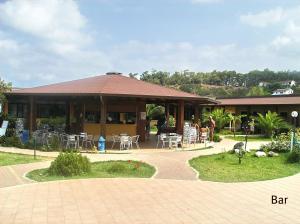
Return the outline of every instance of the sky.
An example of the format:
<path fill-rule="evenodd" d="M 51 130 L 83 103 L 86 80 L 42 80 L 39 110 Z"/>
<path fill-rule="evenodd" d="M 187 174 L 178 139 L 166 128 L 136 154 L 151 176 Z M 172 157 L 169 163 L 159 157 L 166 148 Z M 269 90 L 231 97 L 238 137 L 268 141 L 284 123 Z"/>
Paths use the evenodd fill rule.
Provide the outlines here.
<path fill-rule="evenodd" d="M 24 0 L 14 0 L 6 1 L 0 0 L 0 77 L 6 81 L 12 82 L 14 87 L 28 87 L 87 77 L 102 74 L 111 71 L 126 73 L 140 73 L 154 69 L 172 72 L 187 70 L 193 71 L 234 70 L 241 72 L 247 72 L 251 70 L 268 68 L 276 71 L 283 70 L 300 70 L 300 2 L 295 0 L 157 0 Z"/>

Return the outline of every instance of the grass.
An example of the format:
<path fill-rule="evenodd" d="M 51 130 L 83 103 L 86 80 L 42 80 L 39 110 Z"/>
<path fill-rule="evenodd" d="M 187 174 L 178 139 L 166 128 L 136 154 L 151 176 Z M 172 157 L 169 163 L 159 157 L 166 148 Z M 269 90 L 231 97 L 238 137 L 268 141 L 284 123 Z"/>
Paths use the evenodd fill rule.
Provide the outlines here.
<path fill-rule="evenodd" d="M 286 163 L 286 158 L 287 154 L 282 153 L 277 157 L 262 157 L 258 158 L 254 156 L 254 152 L 246 154 L 242 160 L 242 164 L 238 164 L 238 158 L 236 154 L 231 154 L 227 153 L 223 153 L 214 155 L 197 157 L 189 161 L 190 165 L 199 172 L 199 179 L 220 182 L 246 182 L 267 180 L 279 178 L 288 176 L 293 175 L 300 172 L 300 164 L 298 163 L 292 164 Z"/>
<path fill-rule="evenodd" d="M 129 178 L 150 178 L 156 172 L 154 167 L 142 162 L 134 161 L 128 160 L 130 161 L 105 161 L 92 163 L 91 172 L 82 175 L 66 177 L 62 176 L 50 176 L 47 171 L 49 169 L 42 169 L 34 170 L 25 175 L 29 178 L 39 182 L 59 180 L 74 179 L 97 178 L 114 178 L 118 177 Z"/>
<path fill-rule="evenodd" d="M 150 128 L 150 132 L 155 132 L 156 133 L 158 131 L 157 126 L 151 126 Z"/>
<path fill-rule="evenodd" d="M 252 135 L 248 136 L 248 141 L 271 141 L 271 138 L 269 138 L 262 136 L 250 136 Z M 225 138 L 230 139 L 237 141 L 245 141 L 245 137 L 243 136 L 225 136 Z"/>
<path fill-rule="evenodd" d="M 41 157 L 37 156 L 35 160 L 33 156 L 34 155 L 28 155 L 12 153 L 0 152 L 0 166 L 5 166 L 10 165 L 21 164 L 37 162 L 42 161 L 46 159 L 45 157 Z"/>

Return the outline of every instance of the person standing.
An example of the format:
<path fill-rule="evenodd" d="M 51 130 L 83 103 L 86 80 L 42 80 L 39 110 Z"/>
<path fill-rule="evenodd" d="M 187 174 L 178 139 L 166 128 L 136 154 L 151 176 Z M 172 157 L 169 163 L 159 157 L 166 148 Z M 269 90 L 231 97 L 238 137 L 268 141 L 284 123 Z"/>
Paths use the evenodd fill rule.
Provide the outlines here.
<path fill-rule="evenodd" d="M 209 125 L 210 131 L 209 129 L 210 134 L 209 132 L 210 136 L 208 137 L 210 137 L 210 141 L 214 142 L 213 141 L 214 133 L 215 125 L 216 127 L 214 119 L 213 120 L 212 116 L 209 116 Z"/>

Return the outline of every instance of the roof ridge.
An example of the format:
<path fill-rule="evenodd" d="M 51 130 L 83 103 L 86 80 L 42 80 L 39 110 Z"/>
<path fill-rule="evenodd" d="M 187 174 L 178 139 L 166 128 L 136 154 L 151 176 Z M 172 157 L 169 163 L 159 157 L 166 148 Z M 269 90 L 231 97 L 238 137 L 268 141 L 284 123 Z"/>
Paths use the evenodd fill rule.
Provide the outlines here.
<path fill-rule="evenodd" d="M 38 86 L 30 87 L 21 88 L 20 90 L 25 89 L 32 89 L 44 87 L 48 87 L 54 85 L 59 85 L 68 83 L 76 81 L 80 81 L 94 78 L 105 76 L 106 75 L 102 75 L 98 74 L 100 75 L 95 75 L 87 77 L 83 77 L 83 78 L 76 79 L 60 82 L 52 83 Z M 16 91 L 18 91 L 17 89 Z"/>

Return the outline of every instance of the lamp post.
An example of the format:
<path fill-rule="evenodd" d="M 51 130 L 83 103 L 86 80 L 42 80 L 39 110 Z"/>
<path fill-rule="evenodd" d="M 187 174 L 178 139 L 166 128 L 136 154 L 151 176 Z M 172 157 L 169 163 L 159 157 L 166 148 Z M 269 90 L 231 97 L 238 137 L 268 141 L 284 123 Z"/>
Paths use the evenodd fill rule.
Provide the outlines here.
<path fill-rule="evenodd" d="M 294 125 L 292 134 L 291 139 L 291 149 L 290 149 L 292 152 L 293 148 L 294 141 L 295 135 L 296 122 L 296 118 L 298 117 L 298 112 L 296 111 L 292 111 L 291 116 L 292 116 Z"/>

